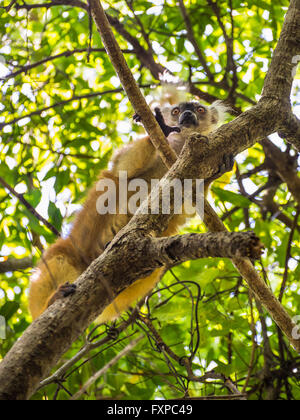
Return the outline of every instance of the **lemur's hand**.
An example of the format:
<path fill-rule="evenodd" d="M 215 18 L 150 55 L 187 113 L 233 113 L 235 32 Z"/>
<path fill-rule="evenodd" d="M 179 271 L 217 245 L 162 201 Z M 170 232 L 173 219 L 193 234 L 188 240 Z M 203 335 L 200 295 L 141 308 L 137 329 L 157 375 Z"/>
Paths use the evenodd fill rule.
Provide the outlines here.
<path fill-rule="evenodd" d="M 166 125 L 162 114 L 160 108 L 156 107 L 154 111 L 155 111 L 155 117 L 165 136 L 168 137 L 169 134 L 173 132 L 177 132 L 179 133 L 181 131 L 179 127 L 174 127 Z M 136 123 L 141 122 L 141 117 L 137 114 L 136 113 L 133 117 L 133 118 Z"/>
<path fill-rule="evenodd" d="M 173 132 L 181 132 L 180 128 L 179 127 L 171 126 L 166 125 L 162 114 L 160 108 L 156 107 L 154 111 L 155 111 L 155 117 L 165 136 L 168 137 L 169 134 Z"/>
<path fill-rule="evenodd" d="M 215 174 L 206 180 L 206 182 L 210 183 L 216 179 L 220 177 L 224 174 L 233 170 L 234 164 L 234 158 L 233 154 L 224 154 L 223 157 L 223 161 L 221 165 L 220 164 L 219 169 L 216 174 Z"/>
<path fill-rule="evenodd" d="M 133 115 L 133 119 L 135 123 L 140 123 L 141 121 L 141 116 L 140 118 L 139 113 L 138 115 L 137 113 Z"/>
<path fill-rule="evenodd" d="M 52 305 L 56 300 L 68 297 L 76 292 L 76 286 L 75 284 L 71 284 L 68 282 L 65 283 L 59 286 L 58 290 L 55 292 L 48 302 L 48 307 Z"/>

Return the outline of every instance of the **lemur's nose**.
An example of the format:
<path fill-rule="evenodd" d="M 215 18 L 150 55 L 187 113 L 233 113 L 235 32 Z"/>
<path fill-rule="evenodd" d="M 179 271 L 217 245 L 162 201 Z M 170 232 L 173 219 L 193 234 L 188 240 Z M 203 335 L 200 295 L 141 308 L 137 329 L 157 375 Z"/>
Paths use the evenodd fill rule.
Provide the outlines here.
<path fill-rule="evenodd" d="M 197 125 L 197 120 L 196 116 L 192 111 L 188 110 L 185 110 L 181 115 L 179 119 L 179 124 L 184 126 Z"/>

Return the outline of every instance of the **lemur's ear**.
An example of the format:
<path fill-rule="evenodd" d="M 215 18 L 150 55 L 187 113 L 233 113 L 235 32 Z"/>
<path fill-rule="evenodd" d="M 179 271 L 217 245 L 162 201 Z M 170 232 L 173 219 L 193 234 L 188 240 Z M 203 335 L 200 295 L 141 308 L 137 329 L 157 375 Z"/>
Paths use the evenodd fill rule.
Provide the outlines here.
<path fill-rule="evenodd" d="M 216 125 L 219 124 L 223 123 L 225 121 L 227 114 L 231 109 L 231 107 L 227 105 L 222 101 L 220 100 L 218 100 L 214 102 L 209 108 L 211 111 L 212 119 L 212 123 Z"/>

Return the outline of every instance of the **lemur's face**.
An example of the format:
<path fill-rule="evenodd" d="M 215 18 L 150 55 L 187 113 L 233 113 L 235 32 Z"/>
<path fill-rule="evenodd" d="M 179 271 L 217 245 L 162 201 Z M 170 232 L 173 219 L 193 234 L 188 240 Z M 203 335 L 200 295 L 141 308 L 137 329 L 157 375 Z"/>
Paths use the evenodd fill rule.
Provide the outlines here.
<path fill-rule="evenodd" d="M 218 121 L 218 113 L 216 109 L 211 107 L 208 107 L 197 102 L 187 102 L 185 103 L 181 103 L 175 106 L 163 108 L 162 111 L 166 124 L 173 126 L 178 126 L 183 134 L 186 134 L 190 132 L 196 132 L 204 134 L 208 133 L 214 129 Z"/>

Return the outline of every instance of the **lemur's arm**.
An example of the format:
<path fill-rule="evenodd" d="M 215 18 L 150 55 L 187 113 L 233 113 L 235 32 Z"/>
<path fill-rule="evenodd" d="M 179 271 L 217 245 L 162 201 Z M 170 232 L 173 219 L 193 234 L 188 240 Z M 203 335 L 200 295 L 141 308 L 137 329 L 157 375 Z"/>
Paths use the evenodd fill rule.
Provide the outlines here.
<path fill-rule="evenodd" d="M 180 133 L 181 131 L 179 127 L 173 126 L 169 126 L 165 124 L 164 118 L 160 109 L 160 108 L 157 107 L 154 109 L 155 113 L 155 117 L 157 121 L 165 136 L 168 137 L 169 134 L 173 132 L 177 132 Z M 137 122 L 141 122 L 141 117 L 137 114 L 136 113 L 133 117 L 134 121 Z"/>
<path fill-rule="evenodd" d="M 117 151 L 113 159 L 113 166 L 112 170 L 115 175 L 118 176 L 119 171 L 127 171 L 128 178 L 138 177 L 142 173 L 146 171 L 153 166 L 154 163 L 157 158 L 156 150 L 148 136 L 135 141 Z M 159 108 L 155 108 L 155 117 L 166 137 L 173 132 L 180 132 L 180 127 L 173 127 L 166 125 L 162 114 Z M 141 119 L 136 113 L 133 117 L 135 122 L 141 122 Z"/>

